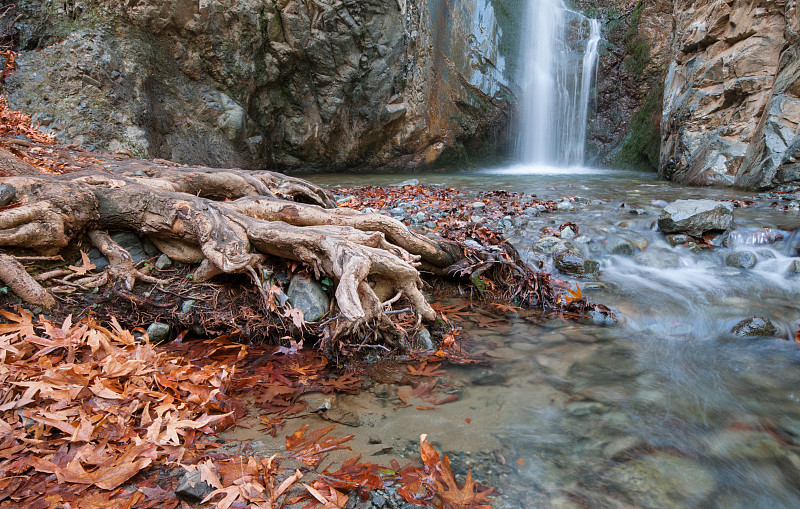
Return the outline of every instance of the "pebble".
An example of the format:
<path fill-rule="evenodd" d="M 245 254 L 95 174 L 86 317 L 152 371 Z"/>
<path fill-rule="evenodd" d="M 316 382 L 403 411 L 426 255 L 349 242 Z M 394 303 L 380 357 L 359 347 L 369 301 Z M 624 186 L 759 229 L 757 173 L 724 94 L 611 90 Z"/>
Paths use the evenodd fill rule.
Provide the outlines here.
<path fill-rule="evenodd" d="M 390 209 L 389 208 L 389 213 L 394 216 L 401 216 L 405 214 L 405 210 L 403 208 L 399 207 L 395 207 Z"/>
<path fill-rule="evenodd" d="M 800 274 L 800 260 L 798 259 L 793 259 L 787 269 L 786 273 L 792 275 L 796 274 Z"/>
<path fill-rule="evenodd" d="M 727 266 L 749 269 L 756 265 L 757 261 L 755 254 L 749 251 L 735 251 L 727 254 L 725 261 Z"/>
<path fill-rule="evenodd" d="M 565 200 L 558 203 L 556 208 L 560 211 L 574 211 L 575 207 L 572 202 L 569 201 L 569 200 Z"/>
<path fill-rule="evenodd" d="M 151 343 L 158 344 L 163 342 L 167 340 L 170 331 L 170 327 L 168 324 L 161 322 L 153 322 L 147 329 L 147 334 L 149 338 Z"/>
<path fill-rule="evenodd" d="M 475 201 L 477 202 L 473 202 L 471 205 L 473 209 L 481 209 L 485 207 L 486 205 L 484 202 L 480 201 Z"/>
<path fill-rule="evenodd" d="M 171 268 L 173 264 L 171 259 L 165 254 L 161 254 L 155 263 L 155 268 L 158 270 L 165 270 Z"/>

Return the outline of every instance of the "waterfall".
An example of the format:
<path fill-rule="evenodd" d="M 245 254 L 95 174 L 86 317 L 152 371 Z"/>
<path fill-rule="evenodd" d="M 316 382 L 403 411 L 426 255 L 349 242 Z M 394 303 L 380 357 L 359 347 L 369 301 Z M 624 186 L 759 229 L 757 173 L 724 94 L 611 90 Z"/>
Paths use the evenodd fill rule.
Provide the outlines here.
<path fill-rule="evenodd" d="M 592 85 L 595 77 L 600 37 L 600 22 L 567 9 L 563 0 L 528 0 L 528 11 L 526 15 L 526 36 L 522 50 L 523 74 L 521 78 L 522 98 L 520 113 L 520 131 L 517 154 L 523 163 L 559 166 L 575 166 L 583 163 L 587 119 Z"/>

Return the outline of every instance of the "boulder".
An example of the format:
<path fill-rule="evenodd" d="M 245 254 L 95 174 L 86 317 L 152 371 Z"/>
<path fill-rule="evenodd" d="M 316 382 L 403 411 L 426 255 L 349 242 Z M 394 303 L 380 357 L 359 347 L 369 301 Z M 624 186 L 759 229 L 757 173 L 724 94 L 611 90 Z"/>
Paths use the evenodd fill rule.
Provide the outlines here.
<path fill-rule="evenodd" d="M 570 243 L 558 237 L 552 236 L 546 236 L 539 239 L 534 243 L 533 248 L 536 251 L 546 254 L 552 254 L 562 252 L 567 252 L 576 253 L 577 251 Z"/>
<path fill-rule="evenodd" d="M 749 251 L 735 251 L 728 254 L 725 260 L 727 266 L 749 269 L 755 266 L 757 262 L 757 258 L 755 254 Z"/>
<path fill-rule="evenodd" d="M 658 220 L 658 227 L 664 233 L 684 233 L 696 237 L 702 236 L 706 232 L 732 229 L 733 223 L 733 204 L 726 202 L 718 202 L 711 200 L 677 200 L 663 209 Z"/>
<path fill-rule="evenodd" d="M 746 337 L 774 337 L 778 335 L 778 329 L 774 323 L 769 319 L 764 317 L 753 317 L 742 320 L 731 329 L 731 333 L 737 336 Z"/>
<path fill-rule="evenodd" d="M 312 279 L 306 275 L 298 274 L 293 276 L 290 282 L 287 293 L 288 299 L 292 306 L 301 310 L 306 321 L 313 322 L 319 320 L 328 310 L 330 303 L 330 299 L 320 283 Z"/>
<path fill-rule="evenodd" d="M 132 259 L 135 264 L 148 258 L 141 240 L 138 236 L 131 232 L 125 231 L 121 232 L 115 232 L 110 234 L 111 239 L 122 247 L 130 254 Z"/>
<path fill-rule="evenodd" d="M 572 275 L 581 276 L 597 275 L 599 272 L 599 265 L 596 261 L 588 260 L 569 252 L 560 252 L 554 255 L 554 264 L 561 272 Z"/>

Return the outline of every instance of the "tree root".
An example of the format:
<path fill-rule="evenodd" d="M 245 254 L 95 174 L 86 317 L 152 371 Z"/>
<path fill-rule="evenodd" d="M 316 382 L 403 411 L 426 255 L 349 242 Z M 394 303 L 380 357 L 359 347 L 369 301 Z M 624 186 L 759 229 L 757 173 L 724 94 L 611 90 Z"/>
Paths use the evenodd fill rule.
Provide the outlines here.
<path fill-rule="evenodd" d="M 54 297 L 43 288 L 34 278 L 30 276 L 22 265 L 14 257 L 4 254 L 0 254 L 0 281 L 4 282 L 11 290 L 26 302 L 46 308 L 52 308 L 56 303 Z"/>
<path fill-rule="evenodd" d="M 386 329 L 391 324 L 385 313 L 402 297 L 422 321 L 433 321 L 436 315 L 424 296 L 418 267 L 422 264 L 444 270 L 464 257 L 462 248 L 456 243 L 413 233 L 403 223 L 385 216 L 332 208 L 336 205 L 325 191 L 304 181 L 269 172 L 176 167 L 138 162 L 136 167 L 116 172 L 84 171 L 63 175 L 29 175 L 0 179 L 14 188 L 14 206 L 0 210 L 0 247 L 30 248 L 51 255 L 84 235 L 109 259 L 108 275 L 130 290 L 137 280 L 156 285 L 164 282 L 137 269 L 128 253 L 105 232 L 115 230 L 129 230 L 150 238 L 157 247 L 174 259 L 186 263 L 201 262 L 194 275 L 196 281 L 204 281 L 223 273 L 250 273 L 266 300 L 256 270 L 268 255 L 305 264 L 317 279 L 330 276 L 335 282 L 335 303 L 351 329 L 370 322 Z M 17 264 L 6 282 L 23 301 L 54 304 L 51 296 Z M 62 285 L 92 286 L 102 281 L 96 276 L 75 281 L 59 280 Z M 41 281 L 64 275 L 50 271 Z M 29 278 L 22 284 L 20 271 Z"/>

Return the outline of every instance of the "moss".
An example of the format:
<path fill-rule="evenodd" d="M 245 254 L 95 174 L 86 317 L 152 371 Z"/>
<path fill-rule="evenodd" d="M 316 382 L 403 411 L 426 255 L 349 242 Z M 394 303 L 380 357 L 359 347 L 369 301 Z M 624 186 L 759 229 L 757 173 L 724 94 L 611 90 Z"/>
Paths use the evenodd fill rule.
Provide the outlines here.
<path fill-rule="evenodd" d="M 613 166 L 643 170 L 657 170 L 659 165 L 661 136 L 660 135 L 660 117 L 663 98 L 663 84 L 651 90 L 640 109 L 633 117 L 628 133 L 618 153 L 612 162 Z"/>
<path fill-rule="evenodd" d="M 520 53 L 525 26 L 526 6 L 525 0 L 491 0 L 497 22 L 501 31 L 498 49 L 499 53 L 504 57 L 506 66 L 505 73 L 506 77 L 512 80 L 518 75 L 517 70 L 520 63 Z"/>
<path fill-rule="evenodd" d="M 643 0 L 639 0 L 632 13 L 628 28 L 623 37 L 623 42 L 625 50 L 628 56 L 624 64 L 627 70 L 636 76 L 641 75 L 649 62 L 650 47 L 647 41 L 639 35 L 638 31 L 644 3 Z"/>

